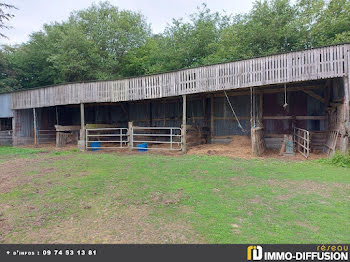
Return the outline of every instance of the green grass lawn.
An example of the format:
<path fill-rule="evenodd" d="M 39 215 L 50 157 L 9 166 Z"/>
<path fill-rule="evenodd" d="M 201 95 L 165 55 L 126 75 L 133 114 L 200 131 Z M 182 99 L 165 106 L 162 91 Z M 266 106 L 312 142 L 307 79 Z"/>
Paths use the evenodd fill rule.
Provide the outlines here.
<path fill-rule="evenodd" d="M 278 160 L 254 160 L 234 159 L 218 156 L 195 156 L 191 155 L 171 156 L 142 153 L 129 154 L 123 153 L 83 153 L 75 151 L 47 151 L 31 149 L 0 147 L 0 243 L 7 243 L 346 243 L 350 242 L 350 169 L 346 167 L 338 167 L 319 161 L 290 162 Z"/>

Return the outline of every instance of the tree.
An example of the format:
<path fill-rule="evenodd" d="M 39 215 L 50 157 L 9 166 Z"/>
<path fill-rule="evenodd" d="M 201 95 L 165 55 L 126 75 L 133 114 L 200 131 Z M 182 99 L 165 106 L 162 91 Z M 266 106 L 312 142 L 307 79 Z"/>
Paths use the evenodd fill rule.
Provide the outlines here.
<path fill-rule="evenodd" d="M 163 33 L 153 35 L 145 17 L 140 13 L 119 9 L 106 1 L 83 10 L 72 13 L 67 21 L 45 25 L 41 31 L 33 33 L 27 43 L 12 47 L 3 47 L 0 51 L 0 89 L 28 88 L 67 82 L 114 79 L 121 77 L 128 77 L 174 70 L 213 63 L 230 61 L 338 43 L 350 42 L 350 0 L 256 0 L 249 13 L 232 16 L 212 11 L 204 4 L 186 19 L 174 19 L 165 29 Z M 4 17 L 0 22 L 7 21 L 11 16 Z"/>
<path fill-rule="evenodd" d="M 139 13 L 124 10 L 120 10 L 107 2 L 103 2 L 98 5 L 93 5 L 89 8 L 75 13 L 70 17 L 70 23 L 76 24 L 86 36 L 88 41 L 91 41 L 95 46 L 97 58 L 99 58 L 97 79 L 108 79 L 122 76 L 120 72 L 123 58 L 130 50 L 143 46 L 151 35 L 151 29 L 144 16 Z"/>
<path fill-rule="evenodd" d="M 30 37 L 29 41 L 19 46 L 10 58 L 10 63 L 17 73 L 17 79 L 22 87 L 27 88 L 56 84 L 67 82 L 108 79 L 116 78 L 122 76 L 122 64 L 124 60 L 124 56 L 133 49 L 140 47 L 145 43 L 150 35 L 150 29 L 143 16 L 135 12 L 120 10 L 105 2 L 98 5 L 94 5 L 88 9 L 73 13 L 67 21 L 60 23 L 53 23 L 48 25 L 44 25 L 42 31 L 33 33 Z"/>
<path fill-rule="evenodd" d="M 124 76 L 137 76 L 154 73 L 166 71 L 165 60 L 161 57 L 164 53 L 163 46 L 164 37 L 161 35 L 155 35 L 147 39 L 145 44 L 137 48 L 131 50 L 123 57 L 121 69 L 121 74 Z"/>
<path fill-rule="evenodd" d="M 8 92 L 12 91 L 21 87 L 20 84 L 17 79 L 17 72 L 12 66 L 10 62 L 10 60 L 13 56 L 15 49 L 16 48 L 6 47 L 1 49 L 0 50 L 0 92 Z"/>
<path fill-rule="evenodd" d="M 206 57 L 216 51 L 217 45 L 223 30 L 229 23 L 231 17 L 216 12 L 212 12 L 204 3 L 196 12 L 190 15 L 190 21 L 185 23 L 183 19 L 173 20 L 172 22 L 165 30 L 161 45 L 163 45 L 160 58 L 163 62 L 165 70 L 170 70 L 182 68 L 199 65 L 206 63 Z"/>
<path fill-rule="evenodd" d="M 211 60 L 222 61 L 241 59 L 295 50 L 300 48 L 302 39 L 304 38 L 304 31 L 300 29 L 297 19 L 298 11 L 296 6 L 292 5 L 289 0 L 278 0 L 268 1 L 256 1 L 253 6 L 252 10 L 247 15 L 239 15 L 234 18 L 234 22 L 223 30 L 217 53 L 213 54 Z"/>
<path fill-rule="evenodd" d="M 5 11 L 5 10 L 10 9 L 18 9 L 14 6 L 9 4 L 3 3 L 0 2 L 0 38 L 7 38 L 5 34 L 2 33 L 3 29 L 9 29 L 10 27 L 6 25 L 6 22 L 10 20 L 10 19 L 14 17 L 14 15 Z"/>
<path fill-rule="evenodd" d="M 328 4 L 322 11 L 312 29 L 312 33 L 314 41 L 314 45 L 326 45 L 342 43 L 350 41 L 350 0 L 331 0 Z"/>

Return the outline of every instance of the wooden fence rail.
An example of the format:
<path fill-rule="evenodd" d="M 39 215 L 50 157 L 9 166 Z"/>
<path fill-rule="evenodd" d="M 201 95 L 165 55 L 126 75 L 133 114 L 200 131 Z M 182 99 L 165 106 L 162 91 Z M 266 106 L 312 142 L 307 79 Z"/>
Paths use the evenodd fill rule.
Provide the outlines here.
<path fill-rule="evenodd" d="M 347 74 L 348 57 L 347 53 L 350 49 L 350 45 L 346 44 L 290 53 L 250 59 L 246 60 L 201 67 L 160 74 L 120 80 L 67 84 L 23 91 L 12 93 L 12 109 L 18 109 L 44 107 L 59 105 L 100 102 L 114 102 L 150 99 L 213 91 L 283 83 L 322 79 L 327 78 L 342 77 Z"/>

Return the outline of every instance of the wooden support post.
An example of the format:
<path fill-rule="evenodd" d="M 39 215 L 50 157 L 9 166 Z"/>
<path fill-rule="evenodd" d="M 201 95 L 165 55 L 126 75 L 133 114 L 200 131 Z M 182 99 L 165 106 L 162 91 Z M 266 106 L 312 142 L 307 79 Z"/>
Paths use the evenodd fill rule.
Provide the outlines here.
<path fill-rule="evenodd" d="M 166 109 L 165 102 L 163 102 L 163 127 L 166 127 Z"/>
<path fill-rule="evenodd" d="M 350 124 L 349 117 L 349 113 L 350 107 L 349 109 L 350 96 L 349 94 L 350 84 L 349 82 L 350 80 L 348 75 L 343 77 L 344 87 L 344 108 L 343 110 L 344 112 L 341 130 L 341 151 L 345 154 L 347 154 L 349 150 L 349 122 Z"/>
<path fill-rule="evenodd" d="M 21 143 L 21 138 L 20 140 L 21 132 L 23 129 L 24 122 L 23 119 L 23 114 L 20 112 L 24 112 L 20 110 L 13 110 L 13 122 L 12 120 L 13 126 L 12 125 L 13 133 L 13 145 L 16 146 L 20 145 Z"/>
<path fill-rule="evenodd" d="M 85 120 L 84 104 L 82 103 L 81 102 L 80 107 L 81 122 L 80 131 L 80 137 L 78 141 L 78 147 L 81 151 L 85 151 L 87 149 L 86 147 L 88 143 L 86 143 L 86 139 Z"/>
<path fill-rule="evenodd" d="M 38 136 L 37 131 L 37 121 L 36 110 L 37 109 L 33 108 L 33 118 L 34 134 L 34 145 L 35 147 L 38 146 L 38 142 L 37 140 Z"/>
<path fill-rule="evenodd" d="M 17 130 L 16 125 L 17 115 L 17 111 L 19 110 L 13 110 L 12 126 L 12 145 L 16 146 L 17 144 Z"/>
<path fill-rule="evenodd" d="M 208 128 L 209 121 L 207 111 L 207 96 L 205 95 L 203 95 L 202 100 L 202 110 L 203 120 L 203 124 L 205 128 L 204 129 L 200 129 L 200 133 L 201 135 L 203 130 L 204 131 L 205 137 L 205 144 L 207 144 L 211 142 L 211 140 L 209 136 L 208 138 L 207 126 Z"/>
<path fill-rule="evenodd" d="M 185 154 L 187 152 L 186 135 L 187 130 L 186 127 L 186 115 L 187 117 L 186 110 L 186 103 L 187 105 L 186 99 L 186 95 L 183 95 L 183 112 L 182 121 L 183 119 L 182 126 L 182 141 L 183 145 L 182 150 Z"/>
<path fill-rule="evenodd" d="M 152 116 L 153 118 L 152 113 L 152 104 L 153 103 L 149 102 L 149 119 L 150 117 L 149 122 L 149 126 L 152 127 Z"/>
<path fill-rule="evenodd" d="M 123 104 L 120 104 L 120 106 L 126 118 L 128 119 L 129 115 L 128 117 L 128 112 L 125 108 Z"/>
<path fill-rule="evenodd" d="M 214 136 L 214 96 L 212 93 L 210 100 L 210 126 L 211 138 L 215 137 Z"/>
<path fill-rule="evenodd" d="M 56 113 L 56 125 L 59 125 L 58 110 L 58 107 L 57 106 L 55 107 Z"/>
<path fill-rule="evenodd" d="M 204 95 L 202 98 L 202 112 L 203 118 L 205 122 L 205 125 L 207 125 L 206 118 L 207 120 L 206 115 L 206 98 Z"/>
<path fill-rule="evenodd" d="M 328 79 L 324 90 L 325 104 L 325 125 L 326 131 L 330 131 L 330 113 L 329 109 L 330 103 L 330 96 L 332 80 L 330 79 Z"/>
<path fill-rule="evenodd" d="M 129 137 L 128 141 L 128 145 L 129 151 L 131 151 L 133 147 L 133 122 L 128 122 L 128 137 Z"/>
<path fill-rule="evenodd" d="M 84 105 L 82 102 L 80 105 L 81 122 L 80 138 L 80 140 L 85 140 L 85 114 Z"/>
<path fill-rule="evenodd" d="M 263 92 L 261 92 L 259 98 L 259 110 L 258 114 L 259 124 L 260 127 L 263 127 Z"/>
<path fill-rule="evenodd" d="M 38 138 L 37 133 L 37 123 L 36 110 L 37 109 L 33 108 L 33 118 L 34 134 L 34 146 L 37 147 L 38 145 L 37 136 Z"/>

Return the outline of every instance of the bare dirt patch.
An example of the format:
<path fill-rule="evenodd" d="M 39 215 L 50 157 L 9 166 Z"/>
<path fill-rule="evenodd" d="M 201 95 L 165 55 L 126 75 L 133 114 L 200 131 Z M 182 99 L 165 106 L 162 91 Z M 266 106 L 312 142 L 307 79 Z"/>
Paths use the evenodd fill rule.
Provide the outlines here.
<path fill-rule="evenodd" d="M 281 202 L 284 202 L 300 194 L 308 195 L 313 194 L 318 195 L 325 199 L 330 198 L 332 194 L 332 192 L 340 190 L 343 191 L 350 190 L 349 184 L 321 182 L 312 181 L 308 180 L 301 180 L 295 181 L 287 179 L 261 179 L 251 176 L 242 175 L 238 175 L 230 179 L 229 186 L 242 187 L 247 186 L 251 184 L 256 184 L 257 189 L 260 186 L 269 186 L 271 189 L 271 191 L 277 193 L 275 199 Z M 248 200 L 251 203 L 263 204 L 263 199 L 257 196 Z M 285 193 L 281 194 L 281 188 Z M 257 179 L 259 179 L 259 183 L 257 183 Z"/>
<path fill-rule="evenodd" d="M 48 158 L 42 159 L 37 158 L 35 159 L 29 159 L 17 158 L 0 163 L 0 193 L 6 193 L 11 191 L 15 188 L 21 185 L 30 183 L 33 179 L 56 171 L 55 167 L 43 167 L 38 164 L 48 161 L 58 160 L 64 158 L 64 155 L 59 157 Z"/>
<path fill-rule="evenodd" d="M 169 206 L 170 205 L 178 204 L 184 197 L 183 189 L 180 189 L 173 193 L 170 193 L 154 192 L 151 194 L 151 198 L 155 203 L 159 203 L 163 205 Z"/>
<path fill-rule="evenodd" d="M 310 230 L 314 232 L 320 231 L 319 230 L 320 228 L 318 226 L 312 225 L 306 222 L 300 221 L 296 221 L 295 224 L 304 228 L 308 230 Z"/>
<path fill-rule="evenodd" d="M 317 194 L 323 197 L 328 198 L 333 190 L 335 186 L 342 187 L 340 183 L 336 185 L 332 183 L 317 182 L 311 181 L 297 181 L 285 180 L 269 179 L 264 182 L 273 188 L 277 188 L 278 190 L 283 189 L 287 189 L 290 193 L 279 196 L 279 199 L 283 201 L 295 196 L 297 194 L 303 193 L 304 194 Z M 345 190 L 346 185 L 344 185 Z"/>
<path fill-rule="evenodd" d="M 156 224 L 150 215 L 150 209 L 146 204 L 139 206 L 130 206 L 125 209 L 112 212 L 109 210 L 99 210 L 97 214 L 93 213 L 84 217 L 77 217 L 73 216 L 62 221 L 45 227 L 41 227 L 37 230 L 27 231 L 25 235 L 21 237 L 23 243 L 116 243 L 125 243 L 129 244 L 136 243 L 201 243 L 197 240 L 200 238 L 191 227 L 188 223 L 184 223 L 180 221 L 167 221 L 160 220 Z M 19 236 L 13 236 L 16 238 Z"/>

